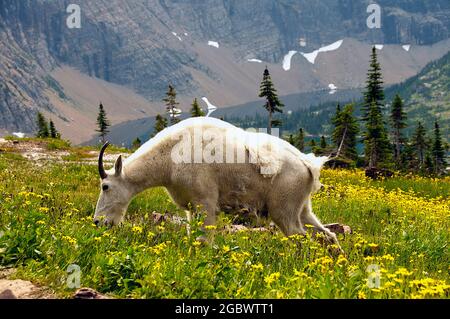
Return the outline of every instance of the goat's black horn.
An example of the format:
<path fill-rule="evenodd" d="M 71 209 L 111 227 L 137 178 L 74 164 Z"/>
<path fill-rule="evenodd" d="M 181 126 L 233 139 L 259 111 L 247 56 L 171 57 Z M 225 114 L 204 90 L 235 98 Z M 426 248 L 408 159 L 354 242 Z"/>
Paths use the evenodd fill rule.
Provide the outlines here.
<path fill-rule="evenodd" d="M 98 160 L 98 168 L 100 177 L 103 179 L 107 178 L 107 175 L 104 168 L 103 163 L 103 156 L 106 149 L 109 145 L 109 142 L 106 142 L 102 147 L 100 151 L 99 157 Z"/>

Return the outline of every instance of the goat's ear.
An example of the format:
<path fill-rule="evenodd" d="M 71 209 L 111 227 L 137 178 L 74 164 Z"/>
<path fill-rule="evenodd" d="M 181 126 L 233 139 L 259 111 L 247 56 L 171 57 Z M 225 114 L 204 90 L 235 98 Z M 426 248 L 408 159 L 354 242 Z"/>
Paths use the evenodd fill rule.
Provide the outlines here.
<path fill-rule="evenodd" d="M 115 163 L 115 175 L 118 176 L 121 174 L 122 170 L 122 157 L 120 154 Z"/>

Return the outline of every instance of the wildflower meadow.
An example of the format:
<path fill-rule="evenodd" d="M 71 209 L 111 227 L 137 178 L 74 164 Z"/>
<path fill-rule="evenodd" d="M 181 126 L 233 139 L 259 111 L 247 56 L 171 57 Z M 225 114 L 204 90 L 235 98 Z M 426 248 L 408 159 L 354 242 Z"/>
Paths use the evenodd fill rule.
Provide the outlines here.
<path fill-rule="evenodd" d="M 76 265 L 79 270 L 79 285 L 93 288 L 112 297 L 129 298 L 410 298 L 448 298 L 450 294 L 449 214 L 450 210 L 450 178 L 428 178 L 410 175 L 375 181 L 367 179 L 362 170 L 323 170 L 321 178 L 324 188 L 313 197 L 313 210 L 324 223 L 341 223 L 352 227 L 352 234 L 338 235 L 345 254 L 333 255 L 316 240 L 312 240 L 311 235 L 285 237 L 278 229 L 267 226 L 267 231 L 257 231 L 247 228 L 237 232 L 228 231 L 234 216 L 221 214 L 217 226 L 208 227 L 209 240 L 207 244 L 195 240 L 202 231 L 203 215 L 198 213 L 190 224 L 184 220 L 184 212 L 177 209 L 163 189 L 151 189 L 141 194 L 131 202 L 125 222 L 119 228 L 96 228 L 92 218 L 99 189 L 96 167 L 75 162 L 53 163 L 38 166 L 16 155 L 3 153 L 0 158 L 0 266 L 17 268 L 14 276 L 50 288 L 58 297 L 69 297 L 77 287 L 70 285 L 70 266 Z M 155 213 L 180 215 L 181 223 L 155 222 L 151 216 Z"/>

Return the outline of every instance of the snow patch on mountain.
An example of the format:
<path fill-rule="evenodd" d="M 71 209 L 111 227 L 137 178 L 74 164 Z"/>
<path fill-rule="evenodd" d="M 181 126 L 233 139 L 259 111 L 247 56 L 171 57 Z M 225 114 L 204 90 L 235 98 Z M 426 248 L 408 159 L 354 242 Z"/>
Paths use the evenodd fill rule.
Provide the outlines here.
<path fill-rule="evenodd" d="M 19 132 L 15 132 L 13 133 L 12 134 L 12 135 L 17 137 L 19 138 L 23 138 L 25 137 L 25 133 Z"/>
<path fill-rule="evenodd" d="M 173 35 L 179 39 L 179 41 L 182 41 L 182 39 L 176 32 L 172 32 Z"/>
<path fill-rule="evenodd" d="M 301 52 L 301 53 L 310 63 L 314 64 L 317 57 L 319 53 L 328 52 L 336 50 L 342 45 L 343 41 L 344 40 L 339 40 L 327 46 L 322 47 L 310 53 L 305 53 Z"/>
<path fill-rule="evenodd" d="M 288 54 L 285 55 L 283 59 L 283 69 L 286 71 L 290 70 L 291 66 L 291 60 L 293 56 L 298 52 L 296 51 L 289 51 Z"/>
<path fill-rule="evenodd" d="M 215 41 L 208 41 L 208 45 L 211 46 L 218 48 L 219 48 L 219 43 Z"/>
<path fill-rule="evenodd" d="M 251 58 L 253 59 L 249 59 L 246 61 L 251 62 L 262 63 L 263 61 L 262 60 Z"/>
<path fill-rule="evenodd" d="M 336 93 L 338 88 L 337 88 L 335 84 L 331 83 L 328 86 L 329 90 L 330 88 L 329 94 L 334 94 Z"/>

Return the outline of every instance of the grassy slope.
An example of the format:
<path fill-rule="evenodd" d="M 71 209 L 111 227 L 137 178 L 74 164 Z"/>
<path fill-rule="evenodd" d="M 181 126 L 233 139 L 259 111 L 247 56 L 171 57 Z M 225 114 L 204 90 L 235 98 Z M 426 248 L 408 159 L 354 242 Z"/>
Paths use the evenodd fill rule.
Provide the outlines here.
<path fill-rule="evenodd" d="M 386 96 L 390 101 L 397 92 L 405 99 L 406 111 L 408 112 L 409 122 L 415 127 L 417 121 L 421 121 L 427 128 L 431 129 L 435 119 L 438 119 L 442 128 L 444 137 L 449 136 L 450 124 L 450 52 L 438 60 L 430 63 L 418 74 L 402 83 L 391 87 L 386 90 Z"/>
<path fill-rule="evenodd" d="M 341 222 L 351 226 L 356 233 L 339 238 L 347 256 L 332 258 L 317 242 L 298 236 L 288 239 L 277 232 L 242 232 L 235 234 L 216 232 L 212 245 L 204 246 L 187 236 L 185 227 L 168 224 L 155 226 L 150 220 L 151 211 L 180 213 L 162 189 L 151 189 L 132 200 L 125 225 L 109 230 L 96 228 L 92 224 L 92 217 L 98 192 L 98 180 L 95 166 L 75 164 L 51 164 L 38 167 L 16 155 L 5 153 L 0 156 L 0 265 L 19 267 L 16 276 L 49 286 L 61 296 L 68 296 L 74 291 L 66 286 L 67 268 L 70 264 L 78 264 L 82 269 L 81 284 L 119 297 L 176 298 L 180 297 L 233 298 L 269 297 L 280 298 L 378 298 L 383 297 L 408 298 L 435 297 L 448 298 L 450 291 L 449 265 L 450 259 L 448 248 L 449 236 L 450 180 L 432 180 L 411 176 L 376 182 L 366 180 L 360 171 L 324 171 L 322 181 L 327 187 L 314 197 L 313 206 L 318 216 L 325 222 Z M 381 288 L 367 288 L 367 267 L 370 263 L 378 266 L 381 274 Z M 200 217 L 191 225 L 195 234 L 201 221 Z M 229 223 L 229 218 L 222 216 L 218 228 Z"/>

